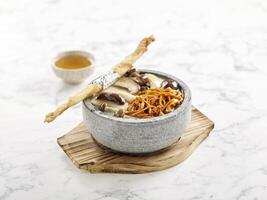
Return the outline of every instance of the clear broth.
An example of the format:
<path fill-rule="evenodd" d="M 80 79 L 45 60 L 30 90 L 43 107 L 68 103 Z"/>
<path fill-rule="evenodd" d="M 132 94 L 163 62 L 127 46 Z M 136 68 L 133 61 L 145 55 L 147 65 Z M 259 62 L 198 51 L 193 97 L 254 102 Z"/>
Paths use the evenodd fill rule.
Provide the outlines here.
<path fill-rule="evenodd" d="M 65 69 L 78 69 L 87 67 L 91 65 L 92 64 L 90 60 L 86 57 L 81 55 L 66 55 L 56 61 L 55 64 L 57 67 Z"/>

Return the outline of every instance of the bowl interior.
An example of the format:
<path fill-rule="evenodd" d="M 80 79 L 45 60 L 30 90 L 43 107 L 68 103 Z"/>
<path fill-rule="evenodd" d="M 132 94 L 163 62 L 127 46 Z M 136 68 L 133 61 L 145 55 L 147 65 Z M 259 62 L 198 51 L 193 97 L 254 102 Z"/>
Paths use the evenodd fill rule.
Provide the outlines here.
<path fill-rule="evenodd" d="M 153 70 L 137 69 L 141 72 L 154 74 L 160 77 L 167 78 L 169 78 L 176 81 L 181 87 L 184 93 L 184 99 L 181 105 L 173 111 L 169 113 L 162 116 L 155 117 L 146 119 L 132 118 L 121 118 L 110 115 L 106 113 L 104 113 L 95 108 L 95 107 L 91 102 L 89 98 L 88 98 L 83 101 L 84 109 L 87 109 L 99 117 L 100 117 L 112 120 L 118 122 L 135 124 L 133 123 L 139 123 L 137 124 L 144 123 L 149 123 L 160 122 L 164 123 L 164 121 L 169 119 L 170 118 L 174 118 L 178 113 L 183 111 L 190 102 L 191 98 L 191 92 L 188 86 L 181 80 L 174 76 L 161 72 Z"/>

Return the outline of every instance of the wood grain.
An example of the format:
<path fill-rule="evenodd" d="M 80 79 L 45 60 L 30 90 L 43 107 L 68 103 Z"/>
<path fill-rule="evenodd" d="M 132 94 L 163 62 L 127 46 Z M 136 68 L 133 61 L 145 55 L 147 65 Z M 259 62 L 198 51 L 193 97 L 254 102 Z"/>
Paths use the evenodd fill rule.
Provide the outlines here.
<path fill-rule="evenodd" d="M 214 127 L 214 123 L 198 110 L 192 106 L 192 120 L 186 132 L 181 139 L 169 147 L 160 151 L 153 153 L 141 155 L 128 155 L 114 152 L 96 143 L 89 132 L 83 124 L 81 123 L 68 133 L 57 139 L 58 144 L 77 167 L 81 169 L 87 170 L 92 173 L 144 173 L 162 170 L 176 165 L 180 163 L 190 156 L 194 150 L 198 147 L 201 142 L 206 139 L 211 131 Z"/>

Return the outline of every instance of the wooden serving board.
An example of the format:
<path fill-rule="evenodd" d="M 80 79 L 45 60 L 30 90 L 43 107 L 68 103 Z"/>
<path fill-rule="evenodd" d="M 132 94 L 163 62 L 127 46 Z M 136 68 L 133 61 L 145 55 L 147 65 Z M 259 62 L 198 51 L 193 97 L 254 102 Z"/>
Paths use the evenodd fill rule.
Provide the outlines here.
<path fill-rule="evenodd" d="M 110 173 L 144 173 L 162 170 L 176 165 L 180 163 L 190 156 L 194 150 L 198 147 L 201 142 L 206 139 L 211 131 L 214 127 L 214 123 L 198 110 L 192 106 L 192 120 L 186 132 L 181 139 L 166 149 L 153 153 L 141 155 L 130 155 L 114 152 L 97 144 L 85 126 L 81 123 L 68 133 L 57 139 L 59 145 L 71 160 L 78 168 L 86 170 L 92 173 L 99 173 L 103 172 Z"/>

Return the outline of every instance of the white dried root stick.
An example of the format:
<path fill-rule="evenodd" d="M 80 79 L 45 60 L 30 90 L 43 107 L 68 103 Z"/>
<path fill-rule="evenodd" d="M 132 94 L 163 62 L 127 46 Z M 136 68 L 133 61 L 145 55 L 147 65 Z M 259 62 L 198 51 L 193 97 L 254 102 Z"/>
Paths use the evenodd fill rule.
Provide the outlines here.
<path fill-rule="evenodd" d="M 122 76 L 129 70 L 133 67 L 132 65 L 147 51 L 147 47 L 154 41 L 155 41 L 155 39 L 153 35 L 150 36 L 145 38 L 141 40 L 135 51 L 131 54 L 126 57 L 118 64 L 112 68 L 114 72 L 118 73 L 121 77 Z"/>

